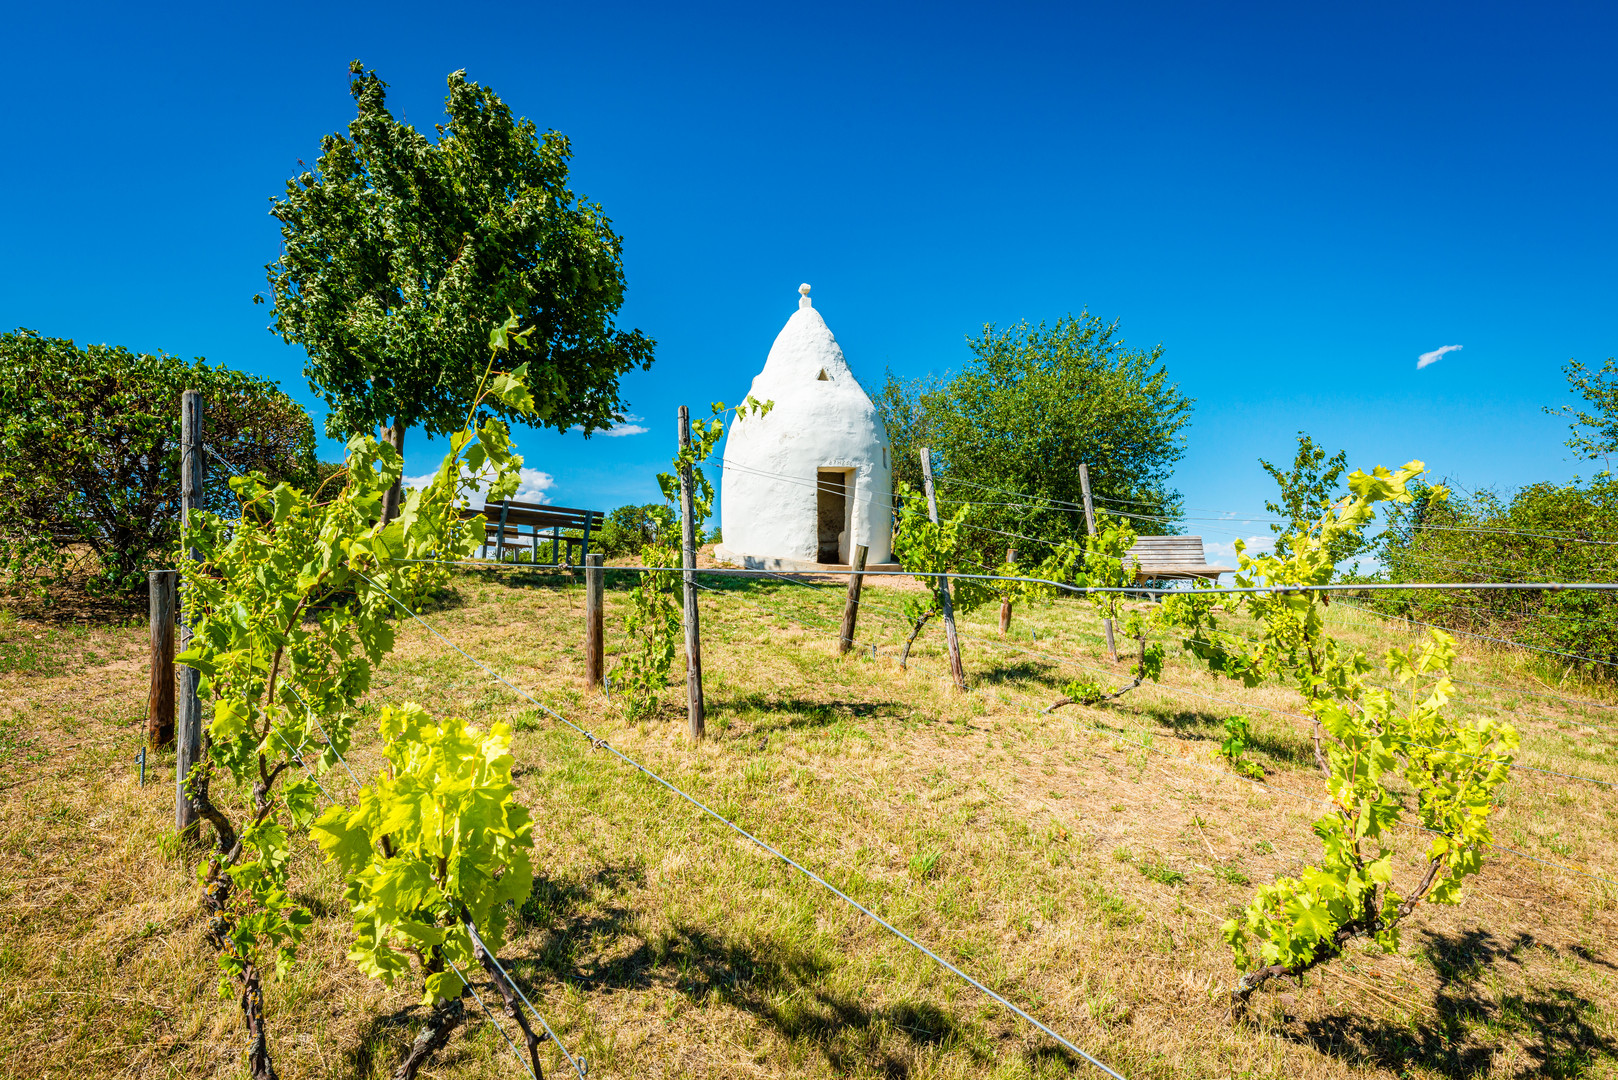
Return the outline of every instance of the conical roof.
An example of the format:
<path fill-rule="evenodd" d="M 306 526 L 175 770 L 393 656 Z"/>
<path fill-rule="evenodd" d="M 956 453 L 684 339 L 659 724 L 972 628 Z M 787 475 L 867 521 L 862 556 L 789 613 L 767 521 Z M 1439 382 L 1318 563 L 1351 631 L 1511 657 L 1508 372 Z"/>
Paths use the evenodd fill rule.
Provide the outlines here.
<path fill-rule="evenodd" d="M 799 286 L 800 297 L 799 306 L 779 332 L 770 350 L 765 365 L 758 378 L 772 384 L 799 384 L 803 378 L 851 383 L 855 381 L 841 349 L 831 331 L 809 297 L 809 284 Z"/>

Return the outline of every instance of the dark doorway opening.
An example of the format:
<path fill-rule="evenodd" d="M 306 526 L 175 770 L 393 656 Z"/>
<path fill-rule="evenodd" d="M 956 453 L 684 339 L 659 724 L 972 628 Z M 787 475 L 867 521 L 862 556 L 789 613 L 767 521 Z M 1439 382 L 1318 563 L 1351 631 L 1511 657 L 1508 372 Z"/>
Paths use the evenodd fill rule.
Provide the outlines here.
<path fill-rule="evenodd" d="M 847 471 L 821 469 L 817 475 L 818 562 L 838 564 L 847 562 L 848 505 L 846 488 Z"/>

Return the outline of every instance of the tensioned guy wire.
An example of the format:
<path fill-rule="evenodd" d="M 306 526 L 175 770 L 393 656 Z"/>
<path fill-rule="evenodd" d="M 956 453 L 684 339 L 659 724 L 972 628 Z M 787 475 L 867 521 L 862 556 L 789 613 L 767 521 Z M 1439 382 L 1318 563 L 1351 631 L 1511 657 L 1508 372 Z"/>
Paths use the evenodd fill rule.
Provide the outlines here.
<path fill-rule="evenodd" d="M 445 961 L 470 991 L 480 1007 L 533 1080 L 539 1080 L 527 1058 L 518 1049 L 513 1041 L 489 1009 L 470 981 L 451 960 L 445 957 Z"/>
<path fill-rule="evenodd" d="M 822 887 L 993 1000 L 1043 1032 L 1054 1040 L 1115 1080 L 1126 1080 L 1121 1075 L 1007 999 L 923 945 L 821 877 L 769 844 L 718 813 L 702 802 L 611 745 L 604 737 L 597 737 L 507 680 L 486 663 L 472 656 L 362 572 L 355 572 L 441 641 L 521 697 L 586 738 L 594 748 L 604 749 L 631 767 Z"/>
<path fill-rule="evenodd" d="M 468 921 L 464 924 L 471 936 L 482 949 L 494 967 L 512 988 L 545 1030 L 547 1035 L 556 1046 L 581 1080 L 585 1080 L 585 1070 L 582 1058 L 576 1059 L 567 1050 L 543 1016 L 527 997 L 519 984 L 510 975 L 499 962 L 493 951 L 486 945 L 472 922 Z"/>
<path fill-rule="evenodd" d="M 868 569 L 860 572 L 864 577 L 960 578 L 1045 584 L 1076 594 L 1126 594 L 1156 596 L 1186 595 L 1207 596 L 1251 594 L 1288 594 L 1318 592 L 1402 591 L 1448 591 L 1490 589 L 1513 591 L 1583 591 L 1606 592 L 1618 591 L 1618 583 L 1586 582 L 1415 583 L 1395 584 L 1373 583 L 1285 584 L 1260 586 L 1181 589 L 1141 586 L 1081 586 L 1037 577 L 900 570 L 893 571 Z M 422 563 L 490 568 L 533 569 L 535 564 L 485 562 L 478 560 L 394 559 L 395 564 Z M 739 576 L 783 575 L 771 571 L 725 567 L 694 568 L 696 574 Z M 606 570 L 628 572 L 665 572 L 681 568 L 636 566 L 607 566 Z M 856 571 L 829 567 L 798 572 L 806 575 L 849 576 Z"/>

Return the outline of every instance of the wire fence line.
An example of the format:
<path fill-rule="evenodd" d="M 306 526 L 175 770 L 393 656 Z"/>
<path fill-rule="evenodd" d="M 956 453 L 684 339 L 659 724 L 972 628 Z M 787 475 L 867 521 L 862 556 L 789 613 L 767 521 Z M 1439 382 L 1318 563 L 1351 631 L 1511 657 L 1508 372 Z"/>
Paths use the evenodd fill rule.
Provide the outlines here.
<path fill-rule="evenodd" d="M 1506 529 L 1487 526 L 1444 525 L 1420 522 L 1390 525 L 1389 528 L 1416 531 L 1458 532 L 1485 535 L 1521 536 L 1603 546 L 1618 546 L 1618 540 L 1605 540 L 1584 536 L 1533 530 Z M 1157 517 L 1163 521 L 1195 520 L 1200 521 L 1227 521 L 1236 523 L 1290 526 L 1292 521 L 1274 517 L 1271 513 L 1252 513 L 1212 508 L 1184 507 L 1183 509 L 1198 513 L 1221 515 L 1211 518 L 1185 515 Z M 1125 500 L 1096 495 L 1092 501 L 1111 504 L 1144 506 L 1150 508 L 1160 505 L 1136 500 Z"/>
<path fill-rule="evenodd" d="M 492 667 L 473 656 L 439 631 L 408 606 L 363 573 L 358 574 L 434 636 L 519 696 L 588 740 L 592 748 L 606 750 L 621 761 L 823 888 L 988 997 L 1041 1031 L 1067 1049 L 1116 1080 L 1126 1080 L 1121 1075 L 1001 995 L 905 933 L 815 873 L 610 744 L 607 740 L 580 726 L 508 680 Z"/>
<path fill-rule="evenodd" d="M 453 643 L 439 633 L 412 611 L 407 608 L 404 608 L 411 616 L 415 618 L 442 640 L 453 647 L 458 651 L 469 660 L 481 667 L 521 696 L 523 696 L 558 719 L 559 719 L 592 740 L 594 744 L 594 739 L 588 732 L 562 717 L 537 700 L 526 694 L 526 692 L 520 690 L 505 680 L 491 669 L 466 653 Z M 748 834 L 738 826 L 721 817 L 701 804 L 691 797 L 683 792 L 680 792 L 661 778 L 651 773 L 642 766 L 623 755 L 615 749 L 607 745 L 606 748 L 627 762 L 646 773 L 654 779 L 675 791 L 683 797 L 694 804 L 700 806 L 709 813 L 729 826 L 751 839 L 770 850 L 772 854 L 776 854 L 780 858 L 786 861 L 790 862 L 786 856 L 782 855 L 755 838 Z M 1521 852 L 1516 849 L 1507 847 L 1502 845 L 1491 845 L 1498 850 L 1512 854 L 1546 866 L 1564 870 L 1568 872 L 1594 878 L 1610 884 L 1618 885 L 1618 882 L 1612 882 L 1600 875 L 1594 874 L 1588 871 L 1574 867 L 1570 867 L 1533 856 L 1525 852 Z M 1190 691 L 1179 690 L 1178 688 L 1174 688 L 1174 692 L 1178 692 L 1184 694 L 1185 696 L 1196 697 L 1211 701 L 1218 701 L 1222 703 L 1230 703 L 1235 704 L 1234 699 L 1221 699 L 1212 697 L 1204 694 L 1200 694 Z M 934 956 L 934 959 L 938 960 L 939 963 L 944 964 L 949 967 L 964 978 L 970 979 L 970 977 L 949 965 L 940 958 Z M 1026 650 L 1013 646 L 998 646 L 1000 647 L 1009 649 L 1015 651 L 1032 653 L 1032 650 Z M 992 995 L 992 992 L 983 987 L 974 980 L 970 980 L 979 988 Z M 1532 767 L 1524 766 L 1523 768 L 1529 771 L 1544 772 L 1549 772 L 1549 770 L 1542 770 L 1532 769 Z M 1613 786 L 1607 782 L 1598 780 L 1594 780 L 1594 778 L 1579 778 L 1582 779 L 1590 779 L 1599 784 L 1606 784 L 1609 786 Z M 817 878 L 816 879 L 827 888 L 836 891 L 834 887 Z M 1261 706 L 1256 706 L 1264 711 L 1273 712 L 1280 711 Z M 1016 1009 L 1016 1007 L 1007 1002 L 1002 999 L 998 999 L 1009 1008 Z M 847 898 L 845 894 L 838 893 L 851 904 L 855 903 L 851 898 Z M 885 927 L 886 926 L 896 934 L 901 933 L 884 922 Z M 1038 1024 L 1038 1021 L 1033 1020 L 1031 1017 L 1026 1017 L 1026 1014 L 1021 1014 L 1020 1010 L 1016 1010 L 1022 1015 L 1023 1015 L 1033 1023 Z M 404 605 L 389 595 L 389 599 L 393 599 L 395 603 L 400 605 L 403 609 Z M 813 876 L 808 870 L 798 867 L 803 873 Z M 1318 800 L 1312 798 L 1309 800 L 1324 805 L 1326 805 Z M 1102 671 L 1105 669 L 1093 668 L 1089 668 L 1089 670 L 1096 671 Z M 1073 663 L 1077 666 L 1084 666 L 1079 664 L 1075 661 L 1069 660 L 1067 662 Z M 1431 833 L 1434 831 L 1428 830 L 1423 827 L 1418 827 L 1425 831 Z M 866 913 L 871 915 L 874 918 L 880 918 L 867 911 Z M 1047 654 L 1043 654 L 1052 659 L 1059 659 L 1056 657 L 1052 657 Z M 1131 704 L 1130 707 L 1138 709 L 1140 707 Z M 1285 790 L 1287 789 L 1276 788 L 1274 790 Z M 1303 714 L 1292 714 L 1291 715 L 1300 716 Z M 1246 703 L 1240 703 L 1247 707 L 1252 707 L 1250 706 L 1246 706 Z M 1299 796 L 1304 798 L 1311 798 L 1306 796 Z M 1568 774 L 1554 774 L 1557 775 L 1570 775 Z M 918 944 L 917 948 L 922 948 Z M 1470 755 L 1462 755 L 1465 756 L 1472 756 Z M 975 641 L 978 639 L 972 639 Z"/>
<path fill-rule="evenodd" d="M 795 572 L 811 576 L 847 577 L 856 574 L 866 577 L 958 578 L 1042 584 L 1079 595 L 1116 594 L 1155 597 L 1182 595 L 1211 596 L 1400 591 L 1457 591 L 1487 589 L 1508 591 L 1587 592 L 1618 592 L 1618 582 L 1488 582 L 1360 583 L 1280 584 L 1234 587 L 1167 588 L 1160 586 L 1088 586 L 1029 576 L 907 570 L 854 570 L 829 566 Z M 395 559 L 391 562 L 520 569 L 542 568 L 551 564 L 497 563 L 483 560 Z M 787 576 L 774 571 L 737 567 L 719 566 L 694 568 L 692 573 L 725 576 Z M 678 567 L 651 567 L 639 565 L 612 565 L 603 569 L 618 572 L 653 573 L 682 569 Z M 579 569 L 583 566 L 566 565 L 559 568 Z"/>
<path fill-rule="evenodd" d="M 1156 681 L 1151 686 L 1179 695 L 1217 703 L 1233 705 L 1243 709 L 1252 709 L 1313 723 L 1314 718 L 1310 715 L 1193 691 L 1174 684 Z M 987 647 L 1033 655 L 1089 671 L 1115 675 L 1118 673 L 1087 665 L 1070 657 L 1046 653 L 983 639 L 961 636 L 961 640 Z M 1513 763 L 1512 768 L 1563 778 L 1588 782 L 1610 788 L 1618 787 L 1618 782 Z M 1449 751 L 1408 740 L 1400 740 L 1400 744 L 1496 763 L 1499 759 L 1470 754 L 1460 751 Z"/>
<path fill-rule="evenodd" d="M 1137 586 L 1112 587 L 1084 586 L 1042 578 L 1013 575 L 943 572 L 866 570 L 859 572 L 866 577 L 956 578 L 1042 584 L 1080 595 L 1117 594 L 1155 598 L 1178 595 L 1212 596 L 1399 591 L 1460 591 L 1486 589 L 1509 591 L 1618 592 L 1618 583 L 1602 582 L 1513 582 L 1467 583 L 1439 582 L 1390 584 L 1372 583 L 1281 584 L 1264 586 L 1169 589 L 1161 587 Z M 1461 635 L 1615 668 L 1618 663 L 1575 653 L 1543 648 L 1513 639 L 1491 637 L 1386 613 L 1364 605 L 1360 597 L 1348 596 L 1343 602 L 1383 617 L 1446 630 Z M 545 564 L 490 562 L 482 560 L 396 559 L 396 563 L 416 563 L 491 569 L 580 569 L 584 567 Z M 692 573 L 725 576 L 767 576 L 790 580 L 790 576 L 772 571 L 730 567 L 698 568 Z M 675 568 L 628 565 L 603 568 L 614 571 L 644 573 L 665 572 Z M 830 568 L 799 572 L 806 575 L 851 576 L 856 571 Z"/>
<path fill-rule="evenodd" d="M 1511 716 L 1524 716 L 1556 724 L 1578 724 L 1595 728 L 1618 729 L 1618 725 L 1583 719 L 1575 720 L 1563 717 L 1558 717 L 1519 708 L 1512 708 L 1466 699 L 1463 704 L 1469 708 L 1500 713 Z M 1516 694 L 1515 689 L 1494 684 L 1458 679 L 1450 675 L 1450 682 Z M 1223 630 L 1214 630 L 1213 633 L 1232 640 L 1250 644 L 1258 643 L 1255 639 Z M 1383 683 L 1369 683 L 1373 687 L 1392 691 L 1398 688 Z M 1221 646 L 1213 645 L 1215 649 L 1227 655 L 1234 655 Z"/>
<path fill-rule="evenodd" d="M 1618 667 L 1618 663 L 1574 653 L 1546 648 L 1511 639 L 1479 634 L 1470 631 L 1456 630 L 1404 616 L 1380 611 L 1351 597 L 1343 601 L 1351 607 L 1389 619 L 1442 630 L 1480 640 L 1517 647 L 1527 650 L 1600 665 L 1606 667 Z"/>

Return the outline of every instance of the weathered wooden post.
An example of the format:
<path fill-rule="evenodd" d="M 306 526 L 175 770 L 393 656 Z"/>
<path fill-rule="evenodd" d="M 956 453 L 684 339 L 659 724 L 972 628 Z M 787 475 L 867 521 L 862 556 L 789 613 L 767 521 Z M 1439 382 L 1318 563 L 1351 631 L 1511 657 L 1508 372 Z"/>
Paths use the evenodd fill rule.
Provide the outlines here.
<path fill-rule="evenodd" d="M 1079 473 L 1088 534 L 1093 537 L 1097 532 L 1087 464 L 1080 463 Z M 1111 659 L 1115 662 L 1119 660 L 1115 643 L 1113 623 L 1111 618 L 1103 619 L 1103 627 L 1107 646 Z"/>
<path fill-rule="evenodd" d="M 964 693 L 967 689 L 954 618 L 952 597 L 948 577 L 946 573 L 940 580 L 940 596 L 952 677 L 957 688 Z M 921 447 L 919 451 L 930 518 L 935 525 L 939 522 L 929 451 L 927 447 Z"/>
<path fill-rule="evenodd" d="M 693 740 L 703 739 L 705 732 L 705 722 L 701 667 L 700 637 L 696 577 L 696 548 L 692 467 L 689 461 L 682 460 L 679 472 L 682 524 L 683 597 L 689 728 Z M 679 444 L 682 452 L 689 450 L 691 444 L 688 408 L 682 405 L 678 410 Z"/>
<path fill-rule="evenodd" d="M 864 545 L 855 546 L 840 634 L 839 649 L 840 654 L 846 654 L 852 649 L 864 571 L 868 555 L 868 547 Z"/>
<path fill-rule="evenodd" d="M 175 605 L 178 572 L 173 570 L 149 571 L 150 662 L 151 666 L 146 726 L 147 745 L 153 750 L 164 749 L 175 741 Z"/>
<path fill-rule="evenodd" d="M 586 616 L 585 641 L 585 665 L 587 682 L 592 686 L 604 686 L 604 553 L 590 553 L 585 556 Z"/>
<path fill-rule="evenodd" d="M 199 694 L 200 671 L 182 665 L 176 672 L 177 709 L 175 738 L 176 760 L 176 829 L 182 833 L 195 830 L 200 815 L 186 795 L 185 784 L 191 769 L 200 763 L 202 750 L 202 720 Z M 205 480 L 205 465 L 202 441 L 203 402 L 199 391 L 186 390 L 182 397 L 181 464 L 181 530 L 188 528 L 190 512 L 201 507 Z M 191 643 L 191 628 L 182 616 L 179 626 L 179 650 L 186 651 Z M 195 549 L 187 548 L 182 557 L 193 561 L 198 557 Z"/>
<path fill-rule="evenodd" d="M 1000 612 L 1000 633 L 1003 638 L 1009 631 L 1012 612 L 1012 605 L 1009 599 L 1003 597 Z M 1007 565 L 1014 565 L 1016 561 L 1016 548 L 1008 547 L 1006 557 Z"/>

